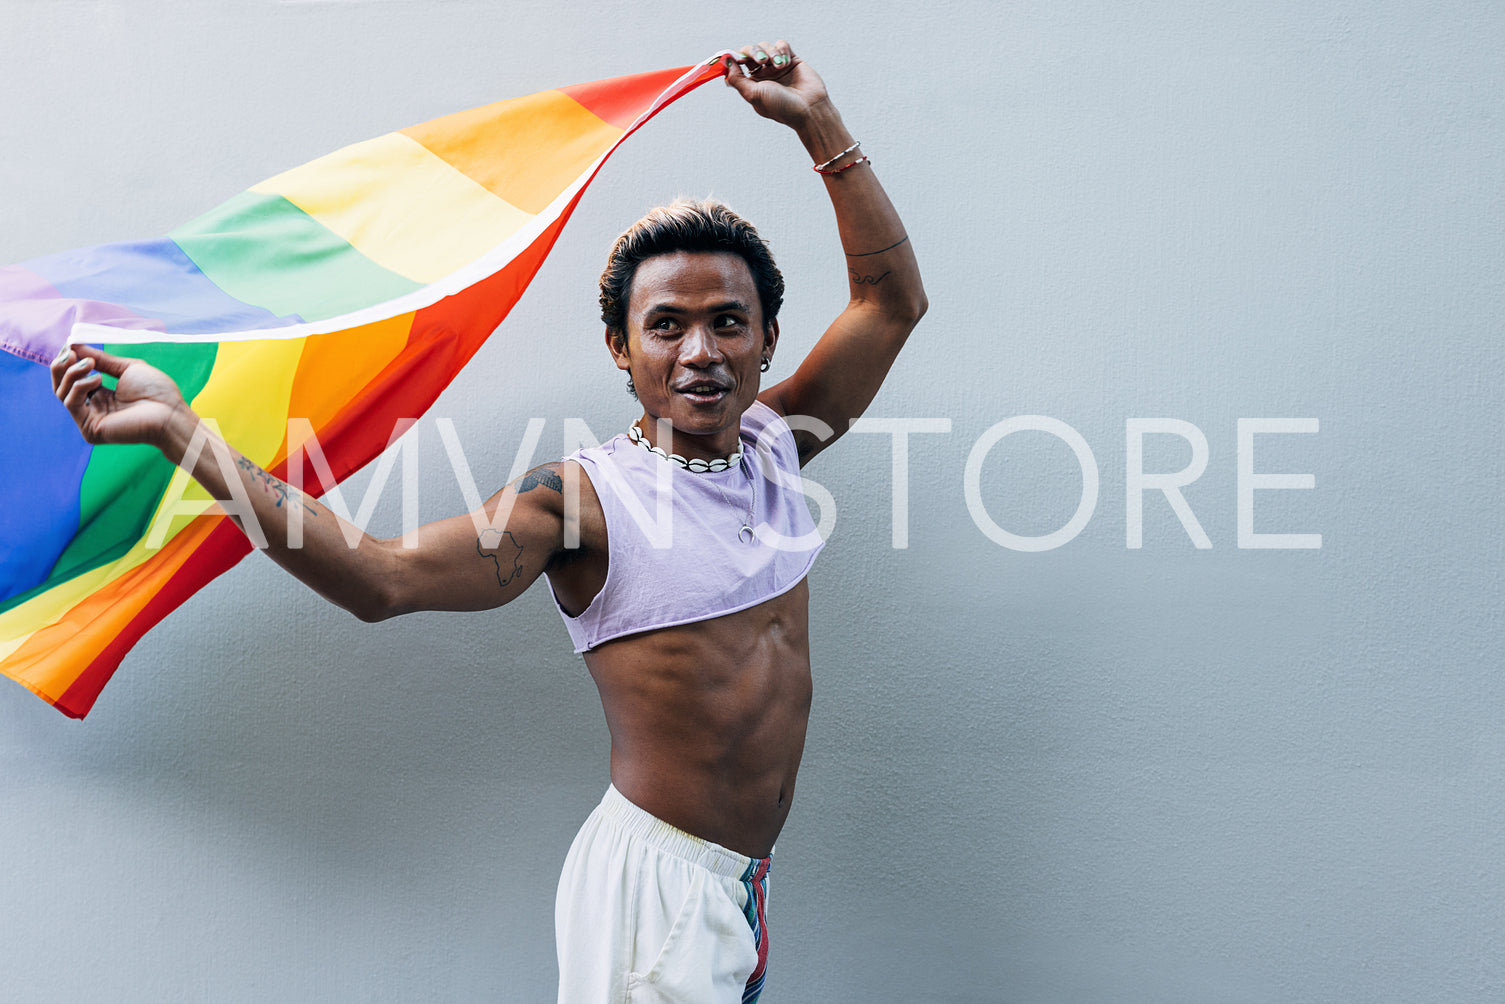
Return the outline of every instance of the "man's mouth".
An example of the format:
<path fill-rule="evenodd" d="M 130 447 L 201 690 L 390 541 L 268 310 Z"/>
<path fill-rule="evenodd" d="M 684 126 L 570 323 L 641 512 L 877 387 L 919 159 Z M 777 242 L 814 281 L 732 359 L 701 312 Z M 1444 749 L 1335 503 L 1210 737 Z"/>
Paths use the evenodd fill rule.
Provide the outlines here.
<path fill-rule="evenodd" d="M 713 403 L 721 399 L 727 392 L 727 388 L 718 382 L 708 381 L 697 381 L 675 389 L 678 393 L 697 403 Z"/>

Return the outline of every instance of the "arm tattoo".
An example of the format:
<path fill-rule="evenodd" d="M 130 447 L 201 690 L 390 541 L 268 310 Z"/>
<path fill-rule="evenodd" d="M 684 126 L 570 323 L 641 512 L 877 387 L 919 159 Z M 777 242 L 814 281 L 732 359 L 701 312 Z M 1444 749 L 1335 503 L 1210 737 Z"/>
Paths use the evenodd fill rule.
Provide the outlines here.
<path fill-rule="evenodd" d="M 530 470 L 520 479 L 515 494 L 522 494 L 536 487 L 543 486 L 563 495 L 564 485 L 561 477 L 553 465 L 545 464 Z"/>
<path fill-rule="evenodd" d="M 860 274 L 857 270 L 849 268 L 849 276 L 852 282 L 859 285 L 866 284 L 874 287 L 892 272 L 886 271 L 877 276 Z"/>
<path fill-rule="evenodd" d="M 520 561 L 523 548 L 516 540 L 510 531 L 499 531 L 492 529 L 486 529 L 477 538 L 477 553 L 494 564 L 499 586 L 504 587 L 523 572 Z"/>
<path fill-rule="evenodd" d="M 280 508 L 287 504 L 289 508 L 298 507 L 311 514 L 317 515 L 318 509 L 306 494 L 294 490 L 289 485 L 274 477 L 245 457 L 239 455 L 236 459 L 237 466 L 251 473 L 252 480 L 260 484 L 267 493 L 273 496 L 275 507 Z"/>
<path fill-rule="evenodd" d="M 862 257 L 880 254 L 893 249 L 901 245 L 909 240 L 907 234 L 898 241 L 884 248 L 874 251 L 858 253 L 845 252 L 846 256 L 851 257 Z"/>

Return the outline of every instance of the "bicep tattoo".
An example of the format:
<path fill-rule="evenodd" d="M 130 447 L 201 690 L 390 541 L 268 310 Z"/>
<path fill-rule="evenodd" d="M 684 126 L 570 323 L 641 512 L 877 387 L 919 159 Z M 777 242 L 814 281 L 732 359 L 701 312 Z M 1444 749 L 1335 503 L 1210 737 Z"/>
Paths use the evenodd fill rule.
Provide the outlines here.
<path fill-rule="evenodd" d="M 478 554 L 493 563 L 497 580 L 500 587 L 505 587 L 522 573 L 521 556 L 523 548 L 510 531 L 487 529 L 478 536 L 476 548 Z"/>

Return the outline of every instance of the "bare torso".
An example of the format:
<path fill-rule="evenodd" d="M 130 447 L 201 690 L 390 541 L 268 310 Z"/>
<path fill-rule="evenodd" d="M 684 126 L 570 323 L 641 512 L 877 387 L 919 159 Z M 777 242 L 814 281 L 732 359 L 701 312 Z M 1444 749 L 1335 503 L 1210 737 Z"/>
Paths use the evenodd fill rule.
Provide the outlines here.
<path fill-rule="evenodd" d="M 611 776 L 614 786 L 634 804 L 680 829 L 752 857 L 767 856 L 787 817 L 804 744 L 812 691 L 808 637 L 808 586 L 803 580 L 793 588 L 754 607 L 717 618 L 615 639 L 585 653 L 585 662 L 598 687 L 611 737 Z M 556 594 L 567 611 L 582 611 L 605 581 L 607 549 L 604 515 L 587 478 L 581 478 L 581 553 L 549 572 Z"/>

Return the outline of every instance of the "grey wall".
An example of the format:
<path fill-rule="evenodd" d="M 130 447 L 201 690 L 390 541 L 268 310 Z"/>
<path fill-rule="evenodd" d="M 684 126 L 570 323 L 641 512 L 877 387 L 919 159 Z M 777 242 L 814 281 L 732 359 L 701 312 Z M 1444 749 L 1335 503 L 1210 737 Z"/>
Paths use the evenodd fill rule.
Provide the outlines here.
<path fill-rule="evenodd" d="M 693 61 L 727 44 L 786 35 L 820 69 L 907 220 L 934 305 L 871 415 L 950 418 L 952 432 L 913 439 L 908 549 L 890 547 L 889 440 L 854 435 L 809 470 L 838 503 L 836 532 L 812 578 L 816 700 L 798 802 L 778 846 L 769 1001 L 1471 1001 L 1505 998 L 1505 689 L 1499 669 L 1501 579 L 1502 59 L 1505 19 L 1496 3 L 1059 3 L 526 5 L 435 0 L 133 3 L 4 0 L 0 24 L 0 261 L 163 232 L 266 176 L 342 145 L 447 112 L 556 85 Z M 592 687 L 542 589 L 507 610 L 360 625 L 254 556 L 183 607 L 136 647 L 86 723 L 69 722 L 17 686 L 0 685 L 0 971 L 6 997 L 25 1001 L 546 1000 L 553 994 L 552 890 L 569 839 L 606 784 L 607 735 Z M 793 138 L 708 86 L 629 142 L 596 183 L 523 304 L 421 425 L 427 517 L 462 507 L 432 419 L 453 417 L 482 484 L 500 485 L 529 416 L 547 417 L 546 446 L 573 416 L 608 436 L 633 415 L 594 319 L 594 279 L 608 241 L 643 209 L 680 193 L 720 195 L 763 226 L 791 281 L 776 377 L 785 375 L 844 301 L 843 265 L 820 187 Z M 993 424 L 1018 414 L 1051 415 L 1081 432 L 1101 469 L 1100 499 L 1086 530 L 1062 548 L 1030 555 L 995 545 L 972 521 L 962 491 L 968 452 Z M 1146 496 L 1143 548 L 1125 547 L 1125 423 L 1132 417 L 1179 417 L 1206 433 L 1210 465 L 1184 493 L 1214 547 L 1197 550 L 1161 495 Z M 1044 433 L 1019 433 L 986 455 L 979 486 L 992 517 L 1015 533 L 1047 533 L 1070 518 L 1082 483 L 1069 450 Z M 1257 530 L 1321 533 L 1320 550 L 1238 549 L 1237 419 L 1316 417 L 1318 434 L 1259 437 L 1256 470 L 1315 475 L 1315 490 L 1258 493 Z M 1166 435 L 1147 442 L 1146 469 L 1177 471 L 1191 450 Z M 394 495 L 377 529 L 398 528 Z"/>

